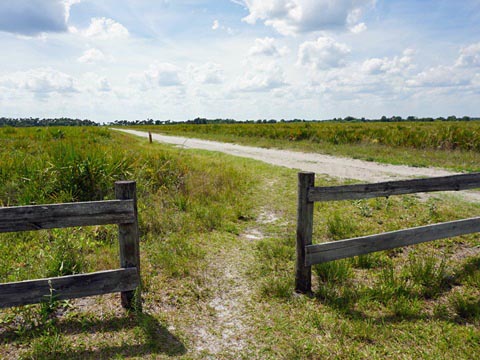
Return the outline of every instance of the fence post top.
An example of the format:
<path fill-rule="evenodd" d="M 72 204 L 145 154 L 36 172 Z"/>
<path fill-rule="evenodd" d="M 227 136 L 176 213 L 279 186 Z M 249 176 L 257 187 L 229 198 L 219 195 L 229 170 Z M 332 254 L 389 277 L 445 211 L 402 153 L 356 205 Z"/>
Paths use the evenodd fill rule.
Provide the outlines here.
<path fill-rule="evenodd" d="M 136 181 L 130 180 L 124 180 L 120 181 L 116 181 L 115 184 L 116 185 L 120 185 L 118 186 L 125 185 L 136 184 Z"/>

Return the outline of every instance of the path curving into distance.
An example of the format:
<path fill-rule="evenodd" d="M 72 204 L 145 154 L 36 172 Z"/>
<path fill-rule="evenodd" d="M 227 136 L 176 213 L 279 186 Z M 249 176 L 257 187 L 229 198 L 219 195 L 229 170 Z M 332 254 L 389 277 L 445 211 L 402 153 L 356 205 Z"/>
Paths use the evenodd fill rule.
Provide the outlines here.
<path fill-rule="evenodd" d="M 383 164 L 355 159 L 314 153 L 308 153 L 286 150 L 261 148 L 207 140 L 174 136 L 169 136 L 152 133 L 152 139 L 163 143 L 172 144 L 187 149 L 199 149 L 220 152 L 236 156 L 254 159 L 274 165 L 322 174 L 343 179 L 354 179 L 369 182 L 376 182 L 405 179 L 413 177 L 431 177 L 453 175 L 458 173 L 436 168 L 422 168 L 398 165 Z M 462 191 L 462 196 L 471 201 L 480 201 L 480 193 Z M 142 137 L 148 137 L 148 132 L 115 128 L 115 130 Z"/>

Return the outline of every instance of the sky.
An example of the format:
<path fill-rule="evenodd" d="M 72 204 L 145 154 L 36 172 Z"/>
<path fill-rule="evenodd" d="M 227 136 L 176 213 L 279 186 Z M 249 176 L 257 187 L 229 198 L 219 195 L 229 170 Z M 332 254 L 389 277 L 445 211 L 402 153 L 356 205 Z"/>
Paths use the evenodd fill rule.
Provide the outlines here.
<path fill-rule="evenodd" d="M 396 116 L 480 116 L 480 0 L 150 0 L 0 0 L 0 117 L 70 117 L 105 122 L 123 119 L 187 120 L 198 117 L 246 119 L 327 119 L 350 116 L 372 118 Z"/>

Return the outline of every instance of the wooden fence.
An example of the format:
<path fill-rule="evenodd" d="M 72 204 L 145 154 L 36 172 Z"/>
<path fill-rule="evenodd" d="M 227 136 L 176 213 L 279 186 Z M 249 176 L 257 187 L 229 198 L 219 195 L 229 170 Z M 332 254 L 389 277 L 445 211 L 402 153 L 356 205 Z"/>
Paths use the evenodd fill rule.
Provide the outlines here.
<path fill-rule="evenodd" d="M 0 284 L 0 308 L 24 305 L 42 302 L 50 299 L 62 300 L 117 292 L 121 292 L 121 303 L 124 308 L 141 311 L 139 241 L 136 196 L 136 183 L 132 181 L 120 181 L 115 183 L 115 190 L 116 200 L 57 204 L 0 208 L 0 233 L 95 225 L 118 224 L 118 236 L 120 248 L 120 268 L 115 270 L 100 271 L 91 273 Z"/>
<path fill-rule="evenodd" d="M 349 257 L 446 238 L 472 233 L 480 232 L 480 217 L 448 222 L 384 233 L 319 244 L 312 244 L 312 235 L 314 202 L 360 199 L 424 192 L 462 190 L 480 187 L 480 173 L 456 175 L 443 177 L 374 183 L 327 187 L 315 187 L 315 173 L 300 172 L 298 176 L 297 242 L 296 247 L 297 256 L 296 267 L 295 288 L 298 293 L 311 293 L 311 265 Z"/>

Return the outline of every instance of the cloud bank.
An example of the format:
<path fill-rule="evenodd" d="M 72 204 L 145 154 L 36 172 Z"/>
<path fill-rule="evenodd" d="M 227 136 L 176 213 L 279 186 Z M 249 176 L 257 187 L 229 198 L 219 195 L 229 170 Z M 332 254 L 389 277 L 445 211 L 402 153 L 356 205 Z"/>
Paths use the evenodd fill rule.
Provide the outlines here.
<path fill-rule="evenodd" d="M 33 36 L 46 32 L 66 32 L 68 29 L 67 25 L 68 11 L 71 3 L 67 3 L 62 0 L 16 0 L 12 1 L 4 0 L 0 2 L 0 31 L 12 33 L 20 35 Z"/>

